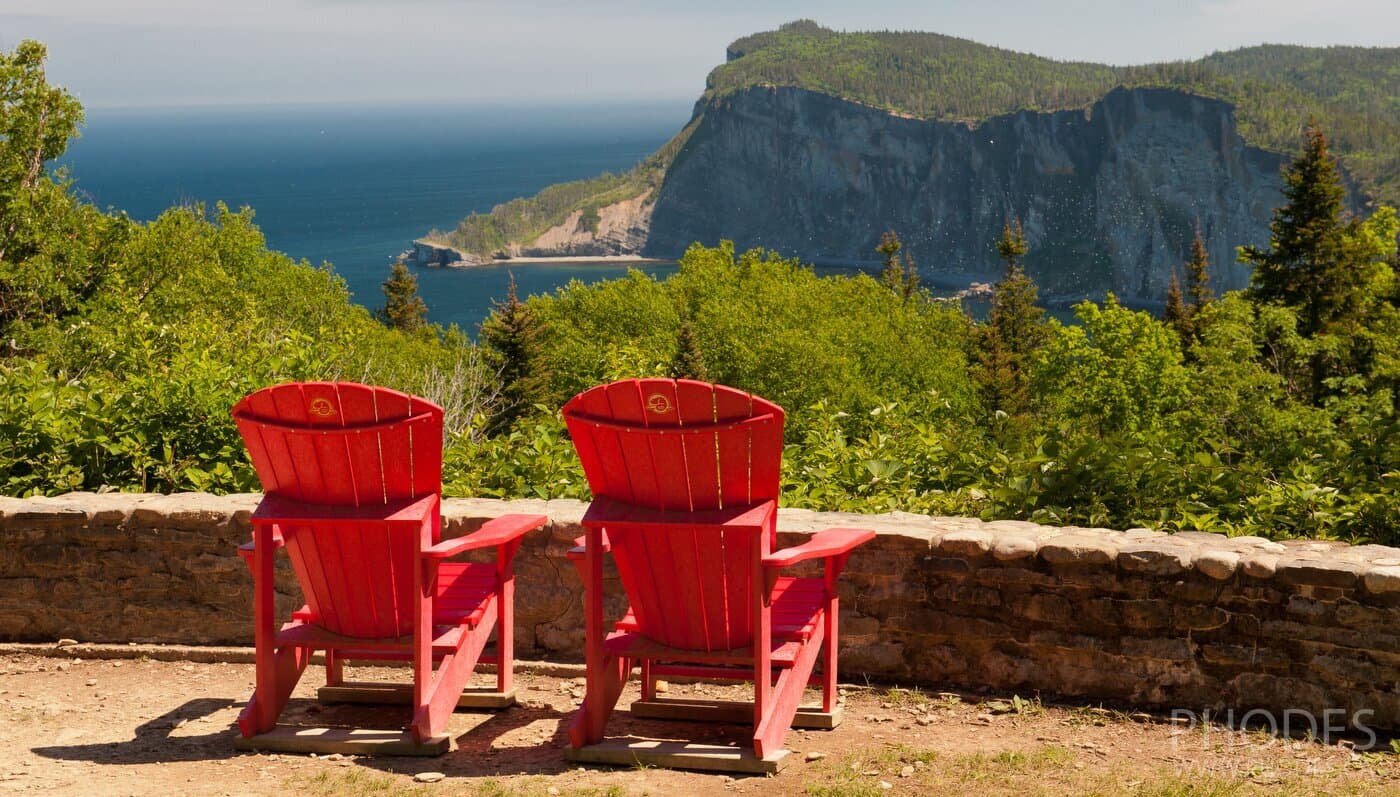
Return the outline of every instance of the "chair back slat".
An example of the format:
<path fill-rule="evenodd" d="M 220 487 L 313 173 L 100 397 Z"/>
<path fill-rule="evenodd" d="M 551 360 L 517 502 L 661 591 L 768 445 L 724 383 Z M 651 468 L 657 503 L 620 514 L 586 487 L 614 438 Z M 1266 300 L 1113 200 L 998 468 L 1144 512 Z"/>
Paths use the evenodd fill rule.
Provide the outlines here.
<path fill-rule="evenodd" d="M 704 511 L 746 505 L 778 497 L 784 411 L 775 404 L 728 387 L 687 380 L 647 379 L 619 381 L 583 392 L 566 404 L 563 413 L 594 495 L 645 508 L 674 512 Z M 699 650 L 728 650 L 752 643 L 753 557 L 770 547 L 775 528 L 756 533 L 700 526 L 658 529 L 616 528 L 608 531 L 619 573 L 641 632 L 669 646 Z"/>
<path fill-rule="evenodd" d="M 352 383 L 320 382 L 281 384 L 252 393 L 234 407 L 233 414 L 265 493 L 296 501 L 334 506 L 373 506 L 440 493 L 443 410 L 428 401 L 389 389 Z M 420 539 L 416 530 L 389 530 L 385 524 L 347 521 L 335 524 L 286 525 L 282 530 L 286 548 L 309 606 L 323 626 L 336 633 L 367 638 L 399 637 L 412 632 L 414 556 Z"/>

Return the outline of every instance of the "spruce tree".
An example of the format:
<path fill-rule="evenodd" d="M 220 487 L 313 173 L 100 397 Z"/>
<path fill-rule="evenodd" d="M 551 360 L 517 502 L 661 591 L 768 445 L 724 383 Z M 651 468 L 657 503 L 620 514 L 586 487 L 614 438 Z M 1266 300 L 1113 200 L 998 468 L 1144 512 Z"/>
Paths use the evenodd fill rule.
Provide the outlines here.
<path fill-rule="evenodd" d="M 1044 343 L 1047 337 L 1043 309 L 1037 306 L 1038 288 L 1019 264 L 1029 249 L 1019 221 L 1006 223 L 995 248 L 1007 265 L 1006 275 L 994 288 L 988 319 L 982 330 L 975 377 L 987 405 L 1014 415 L 1028 411 L 1030 406 L 1029 371 L 1032 356 Z"/>
<path fill-rule="evenodd" d="M 896 233 L 891 230 L 882 234 L 881 241 L 874 250 L 882 256 L 883 267 L 879 278 L 881 283 L 898 295 L 904 295 L 904 268 L 900 261 L 899 254 L 902 248 L 902 243 Z"/>
<path fill-rule="evenodd" d="M 708 373 L 692 323 L 688 319 L 682 321 L 678 332 L 677 351 L 671 365 L 671 376 L 678 379 L 682 378 L 709 381 Z"/>
<path fill-rule="evenodd" d="M 1186 292 L 1190 302 L 1190 310 L 1193 315 L 1214 300 L 1214 295 L 1209 286 L 1209 257 L 1198 222 L 1193 242 L 1190 260 L 1186 264 Z"/>
<path fill-rule="evenodd" d="M 1183 299 L 1183 295 L 1177 275 L 1173 273 L 1169 283 L 1162 319 L 1166 324 L 1175 330 L 1184 343 L 1193 335 L 1193 326 L 1190 312 Z"/>
<path fill-rule="evenodd" d="M 906 300 L 916 295 L 921 285 L 921 281 L 914 260 L 910 254 L 905 252 L 902 285 L 902 295 Z"/>
<path fill-rule="evenodd" d="M 391 327 L 412 333 L 426 326 L 427 307 L 419 295 L 416 276 L 412 274 L 401 259 L 393 264 L 390 277 L 382 284 L 386 302 L 384 307 L 378 313 L 380 320 Z"/>
<path fill-rule="evenodd" d="M 1011 271 L 1020 267 L 1021 260 L 1030 250 L 1019 218 L 1015 218 L 1005 223 L 1002 235 L 996 244 L 996 249 L 999 255 L 1007 264 L 1009 276 Z"/>
<path fill-rule="evenodd" d="M 1303 153 L 1283 172 L 1285 204 L 1274 211 L 1269 249 L 1247 246 L 1240 249 L 1240 260 L 1253 266 L 1251 296 L 1256 302 L 1281 304 L 1299 309 L 1300 331 L 1307 336 L 1327 330 L 1355 312 L 1367 267 L 1351 240 L 1352 225 L 1344 217 L 1345 191 L 1324 133 L 1313 119 L 1306 128 Z"/>
<path fill-rule="evenodd" d="M 505 432 L 535 404 L 544 401 L 547 396 L 548 375 L 543 369 L 542 347 L 543 323 L 530 306 L 518 299 L 513 273 L 510 278 L 506 300 L 493 302 L 493 311 L 480 327 L 479 338 L 489 364 L 498 372 L 499 398 L 488 419 L 486 433 L 493 436 Z"/>

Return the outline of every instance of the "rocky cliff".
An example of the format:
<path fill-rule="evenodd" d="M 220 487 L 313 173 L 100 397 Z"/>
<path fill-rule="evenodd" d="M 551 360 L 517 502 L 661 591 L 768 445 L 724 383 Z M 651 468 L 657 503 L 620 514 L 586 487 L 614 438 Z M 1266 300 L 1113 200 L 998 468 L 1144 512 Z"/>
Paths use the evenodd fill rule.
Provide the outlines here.
<path fill-rule="evenodd" d="M 884 229 L 897 230 L 926 278 L 954 283 L 998 277 L 1002 268 L 992 246 L 1008 216 L 1022 218 L 1032 249 L 1026 266 L 1049 296 L 1085 296 L 1112 290 L 1125 299 L 1157 300 L 1187 255 L 1197 222 L 1211 252 L 1216 289 L 1236 289 L 1248 284 L 1248 270 L 1234 262 L 1236 245 L 1267 242 L 1271 211 L 1280 201 L 1282 155 L 1245 145 L 1230 104 L 1168 89 L 1115 89 L 1085 111 L 1018 112 L 971 125 L 908 118 L 797 88 L 753 88 L 698 106 L 699 124 L 670 167 L 655 202 L 642 251 L 649 256 L 674 256 L 693 241 L 734 240 L 739 247 L 760 246 L 812 260 L 869 261 Z"/>

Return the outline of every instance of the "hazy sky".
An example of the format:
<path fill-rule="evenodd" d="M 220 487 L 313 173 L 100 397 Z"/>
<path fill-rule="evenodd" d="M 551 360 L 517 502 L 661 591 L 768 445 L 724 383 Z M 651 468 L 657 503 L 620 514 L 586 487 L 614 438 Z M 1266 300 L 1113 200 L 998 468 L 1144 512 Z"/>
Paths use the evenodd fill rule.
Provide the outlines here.
<path fill-rule="evenodd" d="M 1125 64 L 1198 57 L 1212 51 L 1265 42 L 1400 46 L 1400 0 L 1062 0 L 1055 2 L 940 0 L 809 0 L 515 0 L 0 0 L 0 48 L 11 49 L 21 39 L 36 38 L 50 45 L 50 79 L 68 87 L 89 107 L 322 101 L 559 101 L 691 100 L 702 91 L 705 74 L 723 59 L 724 46 L 735 38 L 805 16 L 839 30 L 897 29 L 934 31 L 1056 58 Z"/>

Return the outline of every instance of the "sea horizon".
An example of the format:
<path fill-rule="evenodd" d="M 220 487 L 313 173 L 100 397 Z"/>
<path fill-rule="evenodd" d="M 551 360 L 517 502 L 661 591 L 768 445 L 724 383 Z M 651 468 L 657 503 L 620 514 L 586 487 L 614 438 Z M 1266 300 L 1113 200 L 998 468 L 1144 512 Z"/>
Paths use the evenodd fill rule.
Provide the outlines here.
<path fill-rule="evenodd" d="M 691 102 L 545 106 L 488 102 L 456 105 L 280 104 L 92 108 L 82 133 L 58 164 L 68 168 L 77 190 L 100 207 L 123 211 L 139 221 L 149 221 L 172 206 L 223 201 L 233 208 L 250 206 L 270 248 L 316 265 L 327 263 L 345 280 L 355 302 L 373 309 L 383 304 L 381 285 L 395 256 L 433 229 L 452 229 L 461 218 L 557 183 L 628 169 L 660 147 L 690 118 Z M 489 267 L 468 273 L 449 269 L 414 268 L 431 321 L 472 332 L 505 292 L 512 271 L 522 295 L 549 292 L 575 278 L 592 281 L 626 274 L 627 265 L 550 263 L 520 269 Z"/>

